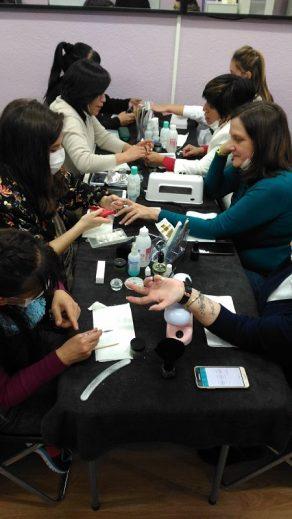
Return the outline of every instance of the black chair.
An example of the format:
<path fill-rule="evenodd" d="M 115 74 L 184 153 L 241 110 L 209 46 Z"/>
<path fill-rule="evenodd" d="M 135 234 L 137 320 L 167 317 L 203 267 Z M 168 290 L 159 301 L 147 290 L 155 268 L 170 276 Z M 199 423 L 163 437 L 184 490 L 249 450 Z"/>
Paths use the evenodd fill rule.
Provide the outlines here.
<path fill-rule="evenodd" d="M 43 501 L 48 504 L 54 504 L 64 499 L 68 481 L 69 471 L 67 473 L 60 475 L 60 477 L 57 492 L 55 496 L 51 496 L 12 473 L 8 468 L 29 455 L 33 453 L 36 449 L 45 446 L 42 437 L 8 435 L 0 434 L 0 444 L 7 446 L 7 450 L 11 450 L 11 446 L 13 446 L 13 454 L 10 454 L 8 458 L 4 459 L 7 454 L 0 452 L 0 474 L 18 485 L 25 490 L 39 497 Z M 22 447 L 27 444 L 32 444 L 28 447 L 24 448 Z"/>

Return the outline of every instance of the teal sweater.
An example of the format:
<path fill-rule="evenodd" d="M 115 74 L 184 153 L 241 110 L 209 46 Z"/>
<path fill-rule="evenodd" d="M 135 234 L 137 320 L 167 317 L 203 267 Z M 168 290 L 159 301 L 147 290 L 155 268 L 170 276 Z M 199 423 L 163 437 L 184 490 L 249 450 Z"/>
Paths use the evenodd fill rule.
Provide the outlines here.
<path fill-rule="evenodd" d="M 290 244 L 292 237 L 292 172 L 286 171 L 280 171 L 276 177 L 262 179 L 249 187 L 243 183 L 240 170 L 230 166 L 225 168 L 227 158 L 215 155 L 207 175 L 204 180 L 204 187 L 206 195 L 211 198 L 220 198 L 233 191 L 232 203 L 230 207 L 213 219 L 205 220 L 198 218 L 190 217 L 190 234 L 199 238 L 214 239 L 232 238 L 236 246 L 243 266 L 248 269 L 263 274 L 268 274 L 289 261 L 291 251 Z M 184 221 L 186 216 L 161 209 L 159 220 L 166 218 L 174 225 L 179 221 Z"/>

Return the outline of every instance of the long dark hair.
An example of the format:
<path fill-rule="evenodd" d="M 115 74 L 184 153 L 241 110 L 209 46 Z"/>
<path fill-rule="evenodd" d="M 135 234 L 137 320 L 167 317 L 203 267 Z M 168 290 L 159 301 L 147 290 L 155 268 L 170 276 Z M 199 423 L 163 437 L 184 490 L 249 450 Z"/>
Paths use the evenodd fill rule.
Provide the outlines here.
<path fill-rule="evenodd" d="M 291 171 L 292 159 L 291 136 L 289 130 L 286 114 L 280 106 L 274 103 L 261 101 L 247 104 L 240 107 L 232 114 L 232 118 L 238 117 L 252 141 L 254 150 L 250 167 L 243 173 L 243 177 L 247 183 L 251 184 L 262 178 L 274 177 L 282 170 Z"/>
<path fill-rule="evenodd" d="M 94 61 L 86 59 L 82 59 L 72 64 L 64 75 L 61 88 L 61 97 L 77 111 L 81 118 L 85 121 L 86 117 L 84 112 L 88 112 L 88 104 L 101 94 L 103 94 L 109 85 L 111 80 L 110 75 L 103 67 Z"/>
<path fill-rule="evenodd" d="M 273 102 L 273 98 L 271 93 L 268 88 L 266 79 L 265 62 L 263 55 L 260 52 L 248 45 L 245 45 L 235 51 L 232 57 L 232 59 L 236 64 L 239 69 L 243 72 L 251 72 L 251 81 L 254 83 L 256 94 L 261 96 L 262 100 L 270 102 Z"/>
<path fill-rule="evenodd" d="M 73 44 L 62 41 L 57 46 L 55 50 L 54 57 L 49 79 L 47 91 L 44 97 L 46 104 L 50 105 L 60 93 L 63 76 L 70 66 L 76 61 L 82 59 L 89 58 L 99 64 L 101 60 L 100 55 L 87 44 L 80 42 Z"/>
<path fill-rule="evenodd" d="M 9 103 L 2 113 L 0 120 L 0 173 L 3 180 L 8 179 L 17 183 L 31 202 L 41 220 L 52 217 L 56 210 L 55 180 L 50 170 L 49 157 L 49 147 L 59 138 L 63 125 L 63 115 L 52 112 L 49 108 L 35 100 L 19 99 Z"/>
<path fill-rule="evenodd" d="M 45 290 L 49 299 L 59 277 L 59 265 L 58 258 L 52 248 L 39 239 L 33 237 L 29 232 L 12 229 L 1 229 L 0 234 L 0 297 L 15 297 L 32 290 Z M 3 319 L 0 320 L 0 364 L 8 373 L 12 373 L 39 359 L 44 353 L 45 345 L 39 341 L 37 335 L 29 326 L 24 312 L 15 305 L 0 307 Z M 19 332 L 13 335 L 9 334 L 5 326 L 5 321 L 15 325 Z"/>
<path fill-rule="evenodd" d="M 231 114 L 235 108 L 241 105 L 253 100 L 255 95 L 255 91 L 253 83 L 249 80 L 232 74 L 225 74 L 218 76 L 208 82 L 205 87 L 202 95 L 210 105 L 216 109 L 222 120 L 227 119 Z"/>

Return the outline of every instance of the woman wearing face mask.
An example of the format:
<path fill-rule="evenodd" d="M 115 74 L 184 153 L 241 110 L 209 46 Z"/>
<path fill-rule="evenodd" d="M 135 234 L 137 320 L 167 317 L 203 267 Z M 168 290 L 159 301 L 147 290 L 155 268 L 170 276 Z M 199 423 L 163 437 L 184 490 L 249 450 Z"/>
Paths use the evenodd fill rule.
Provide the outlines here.
<path fill-rule="evenodd" d="M 90 205 L 99 205 L 103 208 L 112 208 L 111 203 L 118 198 L 113 195 L 108 196 L 106 188 L 94 189 L 81 182 L 76 182 L 66 170 L 61 169 L 64 159 L 64 151 L 62 143 L 63 116 L 52 112 L 45 106 L 34 100 L 19 99 L 12 102 L 3 111 L 0 121 L 0 227 L 13 227 L 29 231 L 35 236 L 40 236 L 52 246 L 57 254 L 62 254 L 63 264 L 69 286 L 72 275 L 73 263 L 73 252 L 72 243 L 87 230 L 108 221 L 100 216 L 101 209 L 82 216 L 80 220 L 73 226 L 70 217 L 70 210 L 81 208 L 85 213 Z"/>
<path fill-rule="evenodd" d="M 61 92 L 61 88 L 64 74 L 73 63 L 81 59 L 90 59 L 99 64 L 101 63 L 101 58 L 98 52 L 94 51 L 90 46 L 84 43 L 80 42 L 73 44 L 63 41 L 58 44 L 55 50 L 54 57 L 49 79 L 47 91 L 45 95 L 45 101 L 47 105 L 51 104 Z M 126 99 L 112 98 L 105 93 L 105 101 L 97 117 L 100 123 L 107 129 L 117 129 L 121 126 L 127 126 L 135 122 L 135 115 L 127 111 L 137 105 L 142 100 L 137 98 L 128 98 Z"/>
<path fill-rule="evenodd" d="M 154 152 L 149 153 L 146 159 L 149 164 L 163 165 L 169 171 L 173 171 L 176 173 L 183 172 L 189 174 L 205 175 L 209 168 L 217 148 L 219 146 L 228 140 L 229 136 L 230 124 L 229 120 L 232 112 L 236 107 L 252 100 L 254 96 L 254 90 L 250 81 L 230 74 L 226 74 L 217 77 L 208 82 L 202 94 L 206 101 L 204 107 L 204 112 L 206 121 L 209 126 L 217 125 L 210 142 L 206 155 L 200 159 L 191 161 L 183 159 L 173 159 Z M 183 156 L 186 158 L 193 155 L 193 149 L 201 150 L 188 144 L 183 151 Z"/>
<path fill-rule="evenodd" d="M 229 193 L 234 193 L 230 207 L 213 219 L 206 220 L 190 217 L 190 234 L 199 238 L 214 239 L 232 238 L 237 248 L 241 260 L 253 285 L 261 282 L 263 277 L 290 262 L 290 243 L 292 235 L 292 174 L 291 169 L 292 161 L 291 138 L 285 113 L 277 104 L 263 102 L 257 102 L 242 106 L 236 110 L 231 121 L 230 140 L 218 149 L 207 175 L 204 179 L 204 187 L 207 195 L 215 199 L 222 197 Z M 186 216 L 152 207 L 147 207 L 127 201 L 127 206 L 118 213 L 124 216 L 121 223 L 128 224 L 138 218 L 157 220 L 167 219 L 174 225 L 179 221 L 185 222 Z M 227 157 L 231 154 L 232 165 L 226 167 Z"/>
<path fill-rule="evenodd" d="M 61 94 L 50 106 L 51 110 L 58 113 L 62 113 L 64 117 L 63 144 L 66 153 L 65 166 L 75 177 L 88 173 L 113 169 L 118 165 L 126 162 L 130 162 L 146 157 L 147 143 L 131 146 L 125 143 L 106 131 L 96 118 L 105 101 L 105 91 L 110 83 L 110 74 L 98 64 L 91 60 L 85 59 L 74 62 L 64 75 L 61 90 Z M 105 155 L 100 155 L 95 153 L 96 146 L 112 153 Z"/>
<path fill-rule="evenodd" d="M 71 364 L 87 359 L 99 340 L 101 332 L 97 330 L 92 330 L 86 333 L 78 333 L 78 319 L 80 312 L 79 307 L 65 291 L 57 289 L 58 269 L 58 260 L 53 250 L 41 240 L 37 240 L 28 232 L 2 228 L 0 232 L 0 429 L 3 434 L 30 435 L 40 435 L 42 418 L 54 403 L 56 396 L 56 385 L 53 380 Z M 52 470 L 61 473 L 69 469 L 69 459 L 65 460 L 60 452 L 50 448 L 51 456 L 43 448 L 37 451 L 44 458 Z M 69 340 L 65 331 L 70 328 L 75 329 L 77 334 Z M 57 334 L 56 325 L 60 327 Z"/>

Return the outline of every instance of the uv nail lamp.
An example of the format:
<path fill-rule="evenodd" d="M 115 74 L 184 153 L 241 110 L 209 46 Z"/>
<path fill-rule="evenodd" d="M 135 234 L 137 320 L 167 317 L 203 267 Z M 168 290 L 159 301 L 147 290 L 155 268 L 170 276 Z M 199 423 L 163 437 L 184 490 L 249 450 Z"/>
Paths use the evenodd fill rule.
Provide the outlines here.
<path fill-rule="evenodd" d="M 162 173 L 154 172 L 149 175 L 148 185 L 145 198 L 149 201 L 169 202 L 173 202 L 185 204 L 199 205 L 203 203 L 203 178 L 198 175 L 184 175 L 186 174 L 168 172 Z"/>

